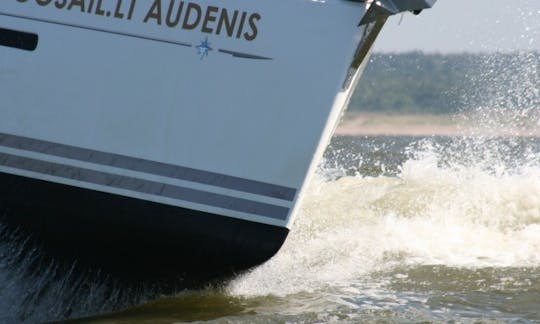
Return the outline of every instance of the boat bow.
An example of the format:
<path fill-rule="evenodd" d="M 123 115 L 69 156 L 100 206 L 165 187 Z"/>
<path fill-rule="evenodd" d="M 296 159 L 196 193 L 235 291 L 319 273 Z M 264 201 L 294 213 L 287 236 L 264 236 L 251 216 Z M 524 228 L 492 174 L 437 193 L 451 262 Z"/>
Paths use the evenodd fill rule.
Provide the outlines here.
<path fill-rule="evenodd" d="M 367 2 L 371 5 L 359 24 L 360 25 L 365 25 L 378 20 L 385 20 L 390 16 L 409 11 L 415 14 L 419 14 L 422 10 L 431 8 L 435 4 L 437 0 L 384 0 L 370 1 L 366 0 L 361 2 Z"/>

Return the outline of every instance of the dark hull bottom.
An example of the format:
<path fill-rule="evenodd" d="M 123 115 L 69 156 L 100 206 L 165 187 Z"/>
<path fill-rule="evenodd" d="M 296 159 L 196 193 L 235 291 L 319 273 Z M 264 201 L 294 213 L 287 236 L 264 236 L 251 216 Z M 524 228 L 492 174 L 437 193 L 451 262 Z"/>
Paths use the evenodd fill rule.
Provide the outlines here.
<path fill-rule="evenodd" d="M 159 279 L 182 276 L 187 279 L 202 280 L 224 277 L 260 264 L 272 257 L 280 248 L 288 233 L 288 229 L 225 217 L 217 215 L 130 198 L 18 176 L 0 173 L 0 206 L 4 222 L 9 227 L 16 227 L 32 237 L 32 242 L 39 245 L 46 254 L 64 261 L 77 263 L 79 267 L 97 269 L 116 278 L 152 278 Z"/>

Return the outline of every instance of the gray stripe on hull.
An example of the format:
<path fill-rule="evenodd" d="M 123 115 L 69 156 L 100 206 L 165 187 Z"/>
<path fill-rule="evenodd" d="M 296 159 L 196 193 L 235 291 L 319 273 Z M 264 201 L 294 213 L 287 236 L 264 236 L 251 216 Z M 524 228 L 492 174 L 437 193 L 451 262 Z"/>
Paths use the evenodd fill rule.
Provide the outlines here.
<path fill-rule="evenodd" d="M 193 182 L 265 196 L 289 201 L 293 201 L 296 194 L 296 189 L 227 175 L 148 160 L 130 157 L 113 153 L 109 153 L 73 146 L 13 135 L 0 133 L 0 146 L 45 154 L 65 158 L 124 169 Z"/>
<path fill-rule="evenodd" d="M 234 211 L 267 217 L 282 220 L 286 220 L 289 210 L 288 208 L 254 201 L 177 186 L 132 177 L 124 176 L 66 165 L 55 163 L 4 153 L 0 153 L 0 165 L 16 169 L 39 173 L 55 177 L 63 178 L 120 189 L 158 196 L 226 209 Z"/>

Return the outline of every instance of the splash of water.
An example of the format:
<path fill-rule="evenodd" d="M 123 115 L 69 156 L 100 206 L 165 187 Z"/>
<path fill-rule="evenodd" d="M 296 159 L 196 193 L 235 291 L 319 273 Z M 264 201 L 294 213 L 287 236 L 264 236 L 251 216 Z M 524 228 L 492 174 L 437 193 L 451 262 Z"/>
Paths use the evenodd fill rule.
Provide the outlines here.
<path fill-rule="evenodd" d="M 81 267 L 75 262 L 66 264 L 50 257 L 23 232 L 0 223 L 0 323 L 17 323 L 24 322 L 33 323 L 79 317 L 110 312 L 137 304 L 143 303 L 158 297 L 163 290 L 159 286 L 159 282 L 152 285 L 143 283 L 137 284 L 126 284 L 113 279 L 99 270 Z"/>
<path fill-rule="evenodd" d="M 462 103 L 464 110 L 468 112 L 461 115 L 462 130 L 473 135 L 501 135 L 514 136 L 518 135 L 525 136 L 538 135 L 538 130 L 540 126 L 540 53 L 531 51 L 518 53 L 487 55 L 482 56 L 482 64 L 475 63 L 471 68 L 472 73 L 468 76 L 472 85 L 462 96 Z"/>
<path fill-rule="evenodd" d="M 402 153 L 405 158 L 388 170 L 384 161 L 371 161 L 369 168 L 364 167 L 367 161 L 383 157 L 376 153 L 389 148 L 365 146 L 370 150 L 361 153 L 344 150 L 332 151 L 308 189 L 303 205 L 284 247 L 274 259 L 233 281 L 226 289 L 233 295 L 252 296 L 273 294 L 280 296 L 304 292 L 323 291 L 329 287 L 350 287 L 377 272 L 389 272 L 399 267 L 440 265 L 465 269 L 519 267 L 540 267 L 540 150 L 537 139 L 524 137 L 533 134 L 531 130 L 540 125 L 540 54 L 531 53 L 486 56 L 485 63 L 470 75 L 475 86 L 464 98 L 467 108 L 461 117 L 463 130 L 471 136 L 457 137 L 442 143 L 430 138 L 415 142 Z M 353 159 L 356 165 L 342 163 Z"/>
<path fill-rule="evenodd" d="M 368 274 L 405 265 L 444 265 L 454 267 L 515 267 L 540 266 L 540 167 L 529 167 L 515 175 L 497 175 L 474 168 L 448 169 L 439 167 L 436 154 L 424 151 L 421 158 L 406 161 L 398 177 L 372 177 L 350 176 L 328 182 L 318 178 L 312 182 L 299 217 L 282 251 L 271 261 L 231 283 L 229 289 L 232 294 L 247 295 L 272 294 L 281 295 L 323 289 L 327 286 L 350 283 Z"/>

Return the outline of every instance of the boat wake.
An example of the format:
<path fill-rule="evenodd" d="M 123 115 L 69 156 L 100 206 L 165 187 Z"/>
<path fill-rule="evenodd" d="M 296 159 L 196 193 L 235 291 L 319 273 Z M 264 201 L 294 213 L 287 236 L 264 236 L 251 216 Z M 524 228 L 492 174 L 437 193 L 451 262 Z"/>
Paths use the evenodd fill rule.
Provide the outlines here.
<path fill-rule="evenodd" d="M 368 281 L 372 285 L 378 284 L 374 277 L 382 273 L 387 277 L 425 267 L 439 266 L 467 270 L 495 268 L 499 270 L 520 267 L 540 269 L 540 140 L 522 131 L 540 123 L 539 57 L 534 51 L 509 55 L 487 56 L 483 65 L 471 67 L 473 88 L 461 89 L 463 113 L 456 117 L 466 137 L 434 137 L 421 139 L 400 137 L 358 138 L 339 137 L 334 139 L 316 177 L 308 188 L 299 214 L 284 247 L 274 259 L 231 282 L 227 288 L 233 296 L 285 295 L 324 290 L 328 287 L 350 287 L 361 281 Z M 425 279 L 433 286 L 438 282 L 434 271 L 427 271 Z M 466 282 L 464 275 L 454 281 Z M 505 275 L 498 276 L 501 281 Z"/>
<path fill-rule="evenodd" d="M 512 169 L 503 159 L 494 164 L 494 151 L 486 149 L 486 142 L 476 143 L 473 148 L 484 147 L 484 152 L 477 150 L 475 155 L 459 154 L 468 158 L 464 163 L 448 162 L 440 148 L 430 140 L 422 143 L 423 149 L 414 152 L 414 156 L 400 165 L 395 175 L 364 176 L 360 175 L 336 177 L 336 169 L 322 169 L 317 178 L 312 181 L 295 224 L 284 247 L 274 259 L 233 281 L 228 288 L 230 294 L 244 296 L 269 295 L 280 296 L 302 292 L 318 291 L 328 286 L 349 285 L 353 282 L 379 272 L 393 272 L 396 268 L 439 265 L 464 268 L 507 267 L 540 267 L 540 169 L 539 156 L 530 151 Z M 463 147 L 463 143 L 470 143 L 471 139 L 456 139 L 453 144 Z M 493 155 L 490 161 L 483 160 L 488 152 Z M 475 164 L 468 164 L 474 157 L 478 158 Z"/>

